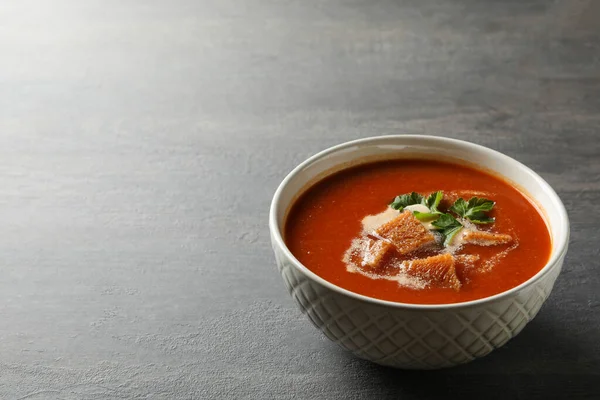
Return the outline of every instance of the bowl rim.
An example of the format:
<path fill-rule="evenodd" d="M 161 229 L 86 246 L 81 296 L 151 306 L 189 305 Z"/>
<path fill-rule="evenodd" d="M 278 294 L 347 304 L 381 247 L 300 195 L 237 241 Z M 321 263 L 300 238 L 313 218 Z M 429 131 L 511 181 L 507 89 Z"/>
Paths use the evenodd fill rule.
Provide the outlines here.
<path fill-rule="evenodd" d="M 560 198 L 551 186 L 538 174 L 522 163 L 500 152 L 481 145 L 462 140 L 429 135 L 399 134 L 370 137 L 345 142 L 325 149 L 308 158 L 293 169 L 282 181 L 275 192 L 271 203 L 269 217 L 269 228 L 273 244 L 277 245 L 294 267 L 312 280 L 340 294 L 369 303 L 388 307 L 418 310 L 438 310 L 464 308 L 485 304 L 509 297 L 537 282 L 557 265 L 567 252 L 570 233 L 570 226 L 567 212 Z M 420 140 L 464 146 L 469 151 L 492 153 L 503 162 L 515 165 L 524 173 L 532 177 L 556 204 L 561 224 L 565 229 L 558 232 L 558 239 L 552 246 L 557 250 L 552 252 L 551 257 L 540 271 L 526 281 L 508 290 L 491 296 L 459 303 L 427 304 L 405 303 L 379 299 L 359 294 L 329 282 L 306 267 L 292 254 L 285 243 L 277 220 L 280 198 L 288 183 L 301 171 L 316 161 L 328 155 L 356 145 L 375 144 L 380 141 L 403 140 Z"/>

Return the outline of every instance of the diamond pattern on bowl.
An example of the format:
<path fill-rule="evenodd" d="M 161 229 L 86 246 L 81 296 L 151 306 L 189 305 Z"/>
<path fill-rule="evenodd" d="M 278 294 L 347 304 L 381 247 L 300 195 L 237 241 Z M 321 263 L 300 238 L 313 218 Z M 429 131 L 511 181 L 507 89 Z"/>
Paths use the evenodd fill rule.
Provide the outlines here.
<path fill-rule="evenodd" d="M 274 248 L 279 270 L 292 297 L 314 325 L 330 339 L 359 357 L 384 365 L 410 369 L 431 369 L 454 366 L 483 356 L 504 344 L 521 331 L 524 327 L 537 313 L 548 296 L 561 269 L 562 259 L 556 266 L 534 283 L 509 297 L 477 305 L 451 310 L 416 310 L 385 306 L 352 298 L 324 286 L 305 276 L 303 272 L 292 265 L 278 250 Z"/>

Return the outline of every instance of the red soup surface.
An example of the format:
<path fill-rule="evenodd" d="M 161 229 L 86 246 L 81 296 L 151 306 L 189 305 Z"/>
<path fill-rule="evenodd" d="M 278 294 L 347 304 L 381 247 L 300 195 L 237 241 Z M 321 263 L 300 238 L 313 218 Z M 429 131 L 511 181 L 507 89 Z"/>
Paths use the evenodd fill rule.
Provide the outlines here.
<path fill-rule="evenodd" d="M 463 302 L 483 298 L 511 289 L 532 277 L 547 263 L 551 250 L 551 240 L 544 220 L 535 206 L 524 194 L 500 178 L 479 170 L 463 165 L 438 161 L 410 159 L 369 163 L 343 170 L 325 178 L 307 189 L 291 207 L 285 226 L 285 241 L 294 256 L 309 269 L 329 282 L 351 291 L 374 298 L 404 303 L 425 304 L 442 304 Z M 443 192 L 443 199 L 439 205 L 439 212 L 463 226 L 447 243 L 442 229 L 415 218 L 414 208 L 393 210 L 387 206 L 399 195 L 414 192 L 422 194 L 424 198 L 437 191 Z M 413 242 L 398 235 L 389 234 L 390 227 L 368 232 L 362 221 L 366 216 L 379 214 L 387 210 L 388 216 L 409 222 L 421 230 L 428 244 L 412 252 L 404 244 Z M 348 256 L 361 240 L 387 246 L 390 252 L 372 255 L 351 267 L 348 262 Z M 494 201 L 493 209 L 478 214 L 462 215 L 452 206 L 459 197 L 463 197 L 466 205 L 472 196 Z M 419 264 L 416 260 L 427 266 L 428 257 L 438 257 L 435 263 L 415 278 L 419 285 L 406 284 L 402 279 L 394 280 L 397 274 L 411 273 Z M 505 239 L 493 244 L 467 240 L 474 231 L 478 235 L 489 233 Z M 461 256 L 476 261 L 463 265 Z M 439 266 L 445 271 L 433 271 Z M 488 223 L 480 223 L 486 217 Z"/>

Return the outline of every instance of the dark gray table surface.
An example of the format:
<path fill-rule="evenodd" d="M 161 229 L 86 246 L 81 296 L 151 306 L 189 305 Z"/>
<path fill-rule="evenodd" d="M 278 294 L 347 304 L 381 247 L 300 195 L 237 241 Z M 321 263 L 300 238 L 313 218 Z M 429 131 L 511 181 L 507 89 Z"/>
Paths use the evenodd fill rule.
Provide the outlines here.
<path fill-rule="evenodd" d="M 450 395 L 465 398 L 600 398 L 600 1 L 355 0 L 305 1 L 248 0 L 109 1 L 27 0 L 0 4 L 0 399 L 332 399 L 429 399 Z M 461 367 L 428 373 L 391 370 L 358 360 L 325 339 L 295 307 L 276 271 L 266 223 L 271 196 L 284 175 L 306 157 L 326 147 L 352 139 L 396 133 L 431 134 L 464 139 L 502 151 L 538 171 L 557 190 L 568 208 L 572 225 L 570 252 L 554 291 L 536 319 L 508 345 L 485 358 Z"/>

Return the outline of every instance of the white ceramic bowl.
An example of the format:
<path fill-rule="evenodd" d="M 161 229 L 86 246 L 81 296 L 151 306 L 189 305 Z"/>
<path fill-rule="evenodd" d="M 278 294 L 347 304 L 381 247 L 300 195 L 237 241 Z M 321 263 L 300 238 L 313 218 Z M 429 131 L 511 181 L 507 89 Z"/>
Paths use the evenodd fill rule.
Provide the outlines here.
<path fill-rule="evenodd" d="M 432 369 L 454 366 L 483 356 L 503 345 L 517 334 L 534 318 L 549 295 L 560 272 L 568 246 L 569 222 L 564 206 L 554 190 L 538 175 L 526 166 L 507 156 L 485 147 L 462 141 L 430 136 L 405 135 L 368 138 L 339 145 L 318 153 L 295 168 L 283 181 L 275 193 L 271 206 L 269 223 L 273 249 L 279 270 L 290 294 L 310 320 L 330 339 L 361 358 L 383 365 L 409 369 Z M 335 171 L 373 159 L 397 158 L 402 156 L 450 158 L 481 166 L 502 176 L 525 191 L 541 208 L 549 225 L 552 241 L 552 251 L 549 261 L 539 273 L 515 288 L 487 298 L 461 303 L 437 305 L 418 305 L 379 300 L 354 293 L 328 282 L 309 270 L 294 257 L 284 243 L 282 232 L 286 214 L 291 204 L 308 185 Z"/>

